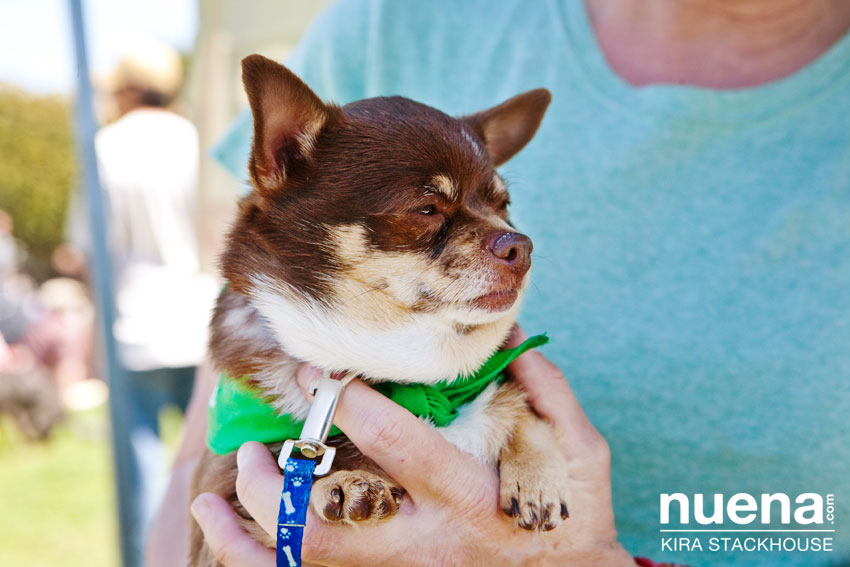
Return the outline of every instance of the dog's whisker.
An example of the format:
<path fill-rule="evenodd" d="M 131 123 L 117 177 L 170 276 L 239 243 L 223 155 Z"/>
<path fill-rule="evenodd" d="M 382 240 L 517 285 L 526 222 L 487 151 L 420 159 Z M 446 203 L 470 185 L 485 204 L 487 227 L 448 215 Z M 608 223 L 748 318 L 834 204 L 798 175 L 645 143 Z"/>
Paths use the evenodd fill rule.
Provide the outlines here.
<path fill-rule="evenodd" d="M 341 302 L 340 305 L 346 305 L 359 298 L 363 296 L 374 292 L 383 291 L 383 289 L 375 286 L 368 289 L 356 294 Z"/>

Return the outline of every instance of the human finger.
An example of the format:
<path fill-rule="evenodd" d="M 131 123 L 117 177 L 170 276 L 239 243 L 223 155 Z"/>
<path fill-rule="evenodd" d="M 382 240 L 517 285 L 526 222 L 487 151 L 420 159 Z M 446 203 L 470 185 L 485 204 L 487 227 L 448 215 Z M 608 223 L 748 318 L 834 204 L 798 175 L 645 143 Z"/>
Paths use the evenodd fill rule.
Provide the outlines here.
<path fill-rule="evenodd" d="M 407 410 L 358 380 L 353 380 L 343 391 L 334 422 L 363 453 L 372 459 L 414 496 L 425 491 L 446 500 L 477 498 L 482 499 L 487 486 L 481 479 L 495 477 L 490 470 L 470 455 L 462 452 L 444 438 L 432 427 L 424 423 Z M 303 364 L 296 375 L 303 390 L 316 375 L 316 370 Z"/>
<path fill-rule="evenodd" d="M 210 493 L 202 493 L 192 502 L 191 511 L 203 532 L 206 543 L 218 561 L 226 567 L 272 567 L 275 563 L 275 553 L 252 538 L 240 525 L 238 515 L 226 501 L 217 495 Z"/>
<path fill-rule="evenodd" d="M 245 508 L 263 529 L 272 537 L 276 537 L 278 510 L 280 500 L 279 496 L 283 488 L 283 478 L 272 455 L 264 445 L 254 442 L 249 442 L 242 445 L 237 454 L 237 463 L 239 470 L 236 483 L 239 500 Z M 362 535 L 348 525 L 335 525 L 322 521 L 309 510 L 303 541 L 302 554 L 306 560 L 330 564 L 344 563 L 355 553 L 368 553 L 369 549 L 361 550 L 363 543 Z"/>
<path fill-rule="evenodd" d="M 271 535 L 276 534 L 279 503 L 279 496 L 283 489 L 283 477 L 273 456 L 265 446 L 256 442 L 247 442 L 240 447 L 237 454 L 237 462 L 238 472 L 236 482 L 236 489 L 239 500 L 242 504 L 265 531 Z"/>
<path fill-rule="evenodd" d="M 311 511 L 306 524 L 302 545 L 302 557 L 304 561 L 320 565 L 348 566 L 365 565 L 376 567 L 387 565 L 398 566 L 406 562 L 400 561 L 410 544 L 409 535 L 421 527 L 417 516 L 404 516 L 398 515 L 386 521 L 352 528 L 349 524 L 323 521 Z"/>
<path fill-rule="evenodd" d="M 529 403 L 537 412 L 555 425 L 561 431 L 568 456 L 584 456 L 585 452 L 607 449 L 603 438 L 592 424 L 583 410 L 562 371 L 537 350 L 533 349 L 520 356 L 508 366 L 508 371 L 526 392 Z M 517 324 L 512 331 L 506 344 L 517 346 L 529 337 Z"/>

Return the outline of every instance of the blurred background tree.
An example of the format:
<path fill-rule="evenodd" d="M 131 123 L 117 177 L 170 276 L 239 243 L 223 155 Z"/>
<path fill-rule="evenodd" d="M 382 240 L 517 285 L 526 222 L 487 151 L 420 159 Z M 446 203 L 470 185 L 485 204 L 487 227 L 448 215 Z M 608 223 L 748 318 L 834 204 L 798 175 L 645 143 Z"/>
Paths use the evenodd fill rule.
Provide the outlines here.
<path fill-rule="evenodd" d="M 25 270 L 41 282 L 51 276 L 50 254 L 63 240 L 67 204 L 75 175 L 75 164 L 70 117 L 70 101 L 60 96 L 36 97 L 11 87 L 0 87 L 0 208 L 8 212 L 14 220 L 14 235 L 26 248 Z"/>

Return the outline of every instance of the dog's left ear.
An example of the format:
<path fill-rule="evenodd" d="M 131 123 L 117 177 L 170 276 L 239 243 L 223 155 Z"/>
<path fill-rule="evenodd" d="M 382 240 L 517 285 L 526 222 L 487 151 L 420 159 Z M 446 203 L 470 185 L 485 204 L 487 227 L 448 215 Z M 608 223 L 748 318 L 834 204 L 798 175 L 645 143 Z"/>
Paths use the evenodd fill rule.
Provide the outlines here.
<path fill-rule="evenodd" d="M 551 101 L 551 93 L 546 89 L 536 89 L 518 95 L 492 108 L 461 118 L 463 122 L 473 129 L 483 140 L 493 163 L 498 166 L 506 162 L 522 149 L 534 136 Z"/>
<path fill-rule="evenodd" d="M 309 87 L 287 68 L 260 55 L 255 54 L 242 59 L 242 78 L 254 119 L 254 136 L 249 166 L 250 174 L 255 187 L 260 196 L 267 197 L 280 190 L 286 179 L 292 175 L 310 159 L 316 137 L 328 119 L 330 110 Z"/>

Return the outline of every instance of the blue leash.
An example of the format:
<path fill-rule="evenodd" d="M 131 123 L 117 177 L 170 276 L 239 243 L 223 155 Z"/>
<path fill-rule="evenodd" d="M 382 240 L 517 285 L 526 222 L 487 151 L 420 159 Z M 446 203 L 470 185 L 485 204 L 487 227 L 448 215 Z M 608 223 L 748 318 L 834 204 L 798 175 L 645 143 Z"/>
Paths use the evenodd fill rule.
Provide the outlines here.
<path fill-rule="evenodd" d="M 336 449 L 325 444 L 343 387 L 354 375 L 347 375 L 341 380 L 332 379 L 327 372 L 317 383 L 311 385 L 310 390 L 314 398 L 298 440 L 286 440 L 282 446 L 278 461 L 284 475 L 284 486 L 281 494 L 276 541 L 276 567 L 302 567 L 301 555 L 302 542 L 311 492 L 315 476 L 322 476 L 329 473 Z M 296 447 L 304 459 L 295 459 L 291 456 Z M 321 461 L 317 462 L 313 459 L 321 456 Z"/>
<path fill-rule="evenodd" d="M 302 541 L 311 491 L 313 484 L 313 478 L 316 462 L 312 460 L 295 459 L 290 457 L 286 461 L 283 469 L 284 475 L 284 485 L 279 509 L 276 554 L 276 567 L 300 567 Z"/>

